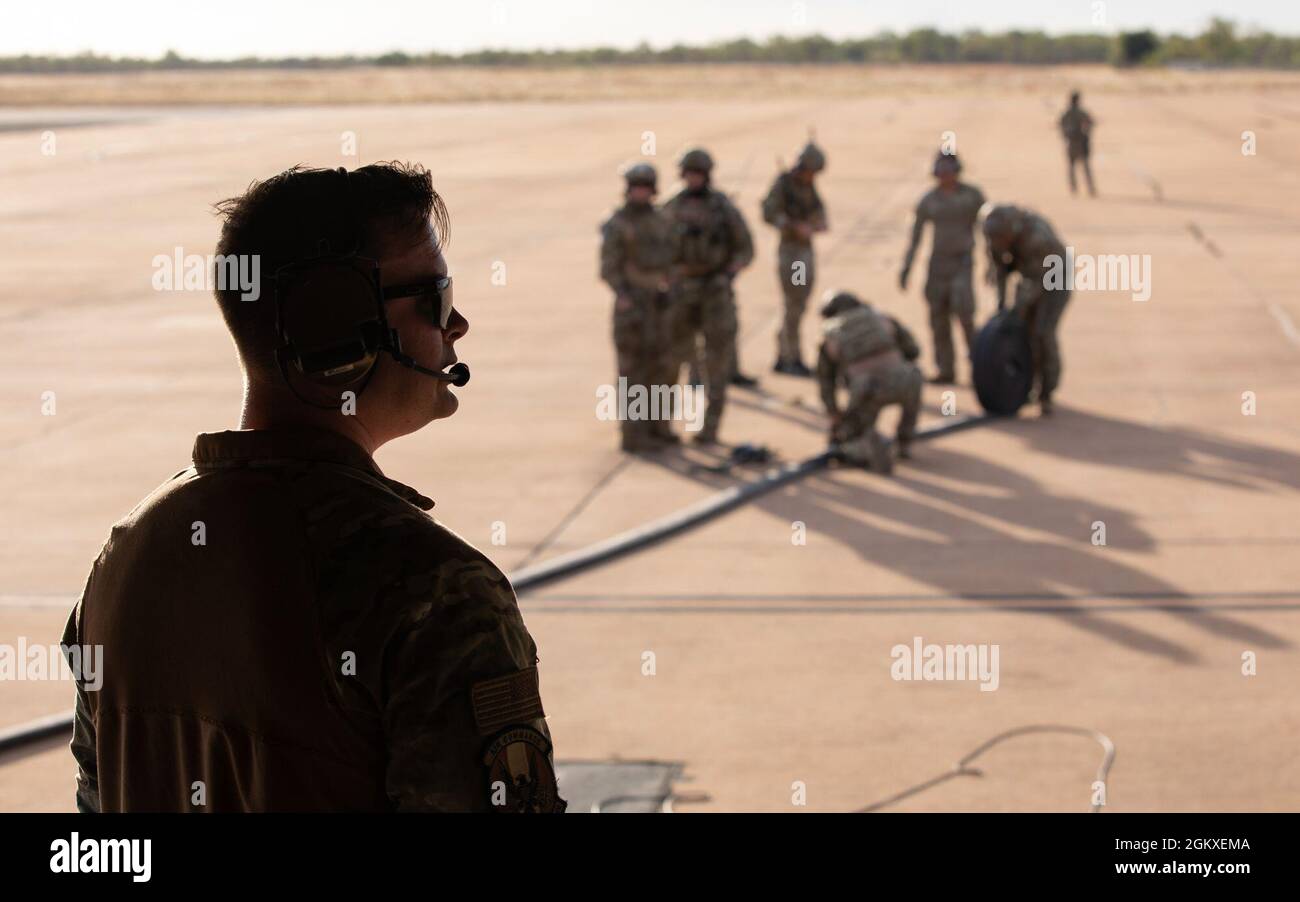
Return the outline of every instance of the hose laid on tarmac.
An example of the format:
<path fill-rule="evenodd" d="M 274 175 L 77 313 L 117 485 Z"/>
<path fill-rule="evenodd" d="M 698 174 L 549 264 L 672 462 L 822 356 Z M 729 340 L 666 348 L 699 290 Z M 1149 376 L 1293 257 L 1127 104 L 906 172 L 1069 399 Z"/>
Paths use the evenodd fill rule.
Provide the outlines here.
<path fill-rule="evenodd" d="M 755 481 L 728 488 L 670 515 L 589 546 L 513 572 L 509 579 L 517 592 L 522 592 L 650 546 L 715 518 L 776 489 L 801 479 L 826 467 L 833 457 L 829 451 L 807 459 L 772 468 Z M 0 733 L 0 753 L 34 743 L 73 729 L 73 712 L 26 723 Z M 918 431 L 914 440 L 920 441 L 939 437 L 999 419 L 984 413 Z"/>
<path fill-rule="evenodd" d="M 74 718 L 73 711 L 48 716 L 22 724 L 16 727 L 0 731 L 0 753 L 71 732 Z"/>
<path fill-rule="evenodd" d="M 935 777 L 860 809 L 856 813 L 867 813 L 874 812 L 958 776 L 984 776 L 982 771 L 968 765 L 991 748 L 1004 741 L 1018 736 L 1036 733 L 1061 733 L 1084 736 L 1093 739 L 1102 746 L 1104 754 L 1095 779 L 1102 784 L 1103 798 L 1109 770 L 1115 758 L 1116 750 L 1113 741 L 1102 732 L 1087 728 L 1046 724 L 1032 724 L 1008 730 L 993 737 L 959 760 L 953 768 Z M 1092 802 L 1090 813 L 1098 813 L 1105 802 Z"/>
<path fill-rule="evenodd" d="M 803 478 L 826 467 L 833 457 L 829 451 L 810 458 L 769 469 L 762 477 L 754 481 L 726 489 L 672 514 L 578 550 L 514 572 L 510 577 L 515 589 L 521 592 L 649 546 L 715 518 L 776 489 Z M 917 431 L 915 441 L 931 439 L 1000 419 L 982 414 Z"/>

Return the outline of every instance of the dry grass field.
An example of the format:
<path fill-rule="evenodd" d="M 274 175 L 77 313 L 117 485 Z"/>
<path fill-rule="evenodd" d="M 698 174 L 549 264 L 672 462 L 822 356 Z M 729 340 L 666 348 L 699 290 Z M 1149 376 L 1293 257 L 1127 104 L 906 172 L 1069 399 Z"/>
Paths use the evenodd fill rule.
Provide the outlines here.
<path fill-rule="evenodd" d="M 1123 71 L 1101 66 L 1034 67 L 999 65 L 920 66 L 786 65 L 622 65 L 603 68 L 573 67 L 362 67 L 335 70 L 279 69 L 144 72 L 105 74 L 0 75 L 0 107 L 79 106 L 401 104 L 480 102 L 621 102 L 693 98 L 742 102 L 791 98 L 851 98 L 885 95 L 1022 94 L 1062 95 L 1075 86 L 1092 93 L 1165 94 L 1286 91 L 1300 86 L 1299 73 L 1262 71 L 1223 72 L 1151 70 Z"/>

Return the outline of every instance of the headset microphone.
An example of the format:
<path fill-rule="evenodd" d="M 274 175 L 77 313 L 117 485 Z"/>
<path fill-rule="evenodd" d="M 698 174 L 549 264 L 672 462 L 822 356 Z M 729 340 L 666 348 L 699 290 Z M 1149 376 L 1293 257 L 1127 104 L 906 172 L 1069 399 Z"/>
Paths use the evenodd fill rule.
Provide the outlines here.
<path fill-rule="evenodd" d="M 449 382 L 453 385 L 459 387 L 466 385 L 470 379 L 470 370 L 466 363 L 461 362 L 454 365 L 446 373 L 425 367 L 419 364 L 411 357 L 399 351 L 390 350 L 392 357 L 401 365 L 423 374 Z"/>
<path fill-rule="evenodd" d="M 466 363 L 458 363 L 449 368 L 448 373 L 435 373 L 437 377 L 448 380 L 454 385 L 458 387 L 466 385 L 470 379 L 470 370 Z"/>

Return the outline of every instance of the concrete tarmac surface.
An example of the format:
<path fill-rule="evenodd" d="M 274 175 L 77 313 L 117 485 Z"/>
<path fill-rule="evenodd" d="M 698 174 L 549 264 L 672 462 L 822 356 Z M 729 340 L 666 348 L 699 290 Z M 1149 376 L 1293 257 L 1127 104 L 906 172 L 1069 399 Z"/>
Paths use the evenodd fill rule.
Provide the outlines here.
<path fill-rule="evenodd" d="M 510 569 L 576 549 L 688 505 L 759 471 L 705 472 L 721 455 L 693 448 L 632 460 L 618 453 L 617 425 L 595 417 L 597 386 L 615 381 L 609 293 L 597 278 L 598 226 L 620 199 L 619 171 L 652 132 L 664 200 L 677 189 L 674 154 L 700 143 L 718 160 L 715 183 L 733 195 L 755 235 L 757 260 L 737 281 L 743 368 L 762 378 L 764 393 L 732 390 L 721 438 L 764 443 L 786 461 L 823 451 L 826 428 L 813 382 L 772 374 L 778 306 L 774 235 L 757 210 L 781 157 L 790 162 L 812 125 L 830 163 L 819 184 L 832 228 L 818 243 L 817 289 L 849 287 L 901 318 L 922 341 L 924 369 L 933 371 L 919 260 L 905 296 L 895 282 L 912 215 L 943 132 L 955 132 L 968 179 L 993 200 L 1025 204 L 1045 215 L 1077 253 L 1150 255 L 1150 300 L 1122 291 L 1075 291 L 1061 327 L 1065 371 L 1054 418 L 1035 411 L 919 445 L 890 479 L 847 467 L 822 472 L 684 535 L 520 597 L 539 650 L 543 694 L 559 760 L 680 763 L 674 811 L 850 811 L 940 775 L 987 738 L 1025 724 L 1057 723 L 1102 731 L 1117 747 L 1103 811 L 1251 811 L 1300 809 L 1300 553 L 1300 305 L 1295 249 L 1300 230 L 1300 78 L 1264 90 L 1208 78 L 1176 92 L 1143 86 L 1084 95 L 1098 123 L 1093 159 L 1100 197 L 1070 196 L 1056 122 L 1065 94 L 1021 69 L 1014 91 L 909 87 L 861 96 L 692 99 L 300 107 L 23 109 L 0 134 L 0 342 L 6 353 L 0 389 L 0 643 L 53 643 L 111 524 L 188 460 L 195 433 L 237 427 L 241 387 L 232 348 L 208 292 L 153 290 L 155 255 L 211 254 L 219 225 L 209 206 L 294 163 L 337 167 L 398 158 L 428 165 L 454 219 L 448 258 L 471 330 L 457 349 L 474 370 L 457 415 L 380 451 L 383 470 L 436 499 L 435 516 Z M 1042 734 L 1013 739 L 980 758 L 981 777 L 956 777 L 886 808 L 901 811 L 1088 811 L 1102 748 L 1083 737 Z M 0 758 L 0 810 L 70 810 L 73 765 L 62 738 Z M 894 680 L 891 649 L 922 643 L 998 646 L 997 684 Z M 0 680 L 0 728 L 70 708 L 70 682 Z M 921 425 L 943 423 L 944 389 L 926 385 Z M 978 412 L 965 366 L 952 398 L 957 416 Z M 818 321 L 811 310 L 804 326 L 805 359 L 813 360 Z M 977 261 L 979 320 L 994 306 Z M 344 133 L 356 135 L 358 157 L 341 154 Z M 1255 133 L 1257 153 L 1243 156 L 1243 131 Z M 54 132 L 56 153 L 41 153 L 42 131 Z"/>

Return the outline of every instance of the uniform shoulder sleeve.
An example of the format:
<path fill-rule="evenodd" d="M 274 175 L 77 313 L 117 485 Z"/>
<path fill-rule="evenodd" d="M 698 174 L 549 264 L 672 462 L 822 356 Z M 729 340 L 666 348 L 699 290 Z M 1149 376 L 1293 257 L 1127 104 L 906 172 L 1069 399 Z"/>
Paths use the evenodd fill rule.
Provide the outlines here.
<path fill-rule="evenodd" d="M 929 220 L 933 218 L 934 205 L 937 199 L 937 194 L 934 189 L 930 189 L 925 193 L 917 204 L 916 213 L 917 218 L 923 220 Z"/>
<path fill-rule="evenodd" d="M 737 268 L 744 268 L 752 262 L 754 254 L 752 236 L 741 212 L 729 198 L 719 193 L 731 237 L 732 250 L 730 264 Z"/>
<path fill-rule="evenodd" d="M 838 405 L 836 395 L 836 380 L 837 368 L 831 353 L 829 335 L 823 339 L 819 349 L 816 370 L 816 375 L 820 397 L 826 410 L 830 414 L 838 414 Z"/>
<path fill-rule="evenodd" d="M 913 334 L 903 324 L 893 317 L 888 317 L 889 321 L 894 329 L 896 344 L 906 360 L 915 361 L 920 355 L 920 349 Z"/>
<path fill-rule="evenodd" d="M 445 811 L 492 811 L 487 749 L 501 731 L 511 730 L 532 754 L 511 754 L 506 761 L 530 763 L 545 805 L 555 802 L 549 738 L 536 685 L 537 652 L 506 576 L 481 552 L 446 527 L 379 484 L 361 480 L 342 481 L 323 471 L 299 482 L 317 582 L 316 615 L 322 654 L 341 712 L 367 732 L 382 735 L 386 763 L 384 779 L 389 802 L 398 810 Z M 476 717 L 474 688 L 494 680 L 506 680 L 505 704 L 493 708 L 480 700 Z M 520 690 L 531 678 L 532 693 Z"/>
<path fill-rule="evenodd" d="M 412 569 L 384 592 L 377 607 L 391 612 L 392 631 L 382 649 L 378 698 L 388 750 L 386 790 L 398 810 L 437 811 L 562 810 L 555 781 L 550 738 L 540 694 L 537 648 L 524 623 L 510 582 L 490 560 L 464 541 L 435 523 L 422 542 L 428 564 Z"/>
<path fill-rule="evenodd" d="M 601 239 L 599 269 L 600 278 L 613 288 L 615 292 L 621 294 L 627 291 L 623 270 L 626 254 L 624 227 L 621 217 L 616 212 L 601 227 Z"/>

